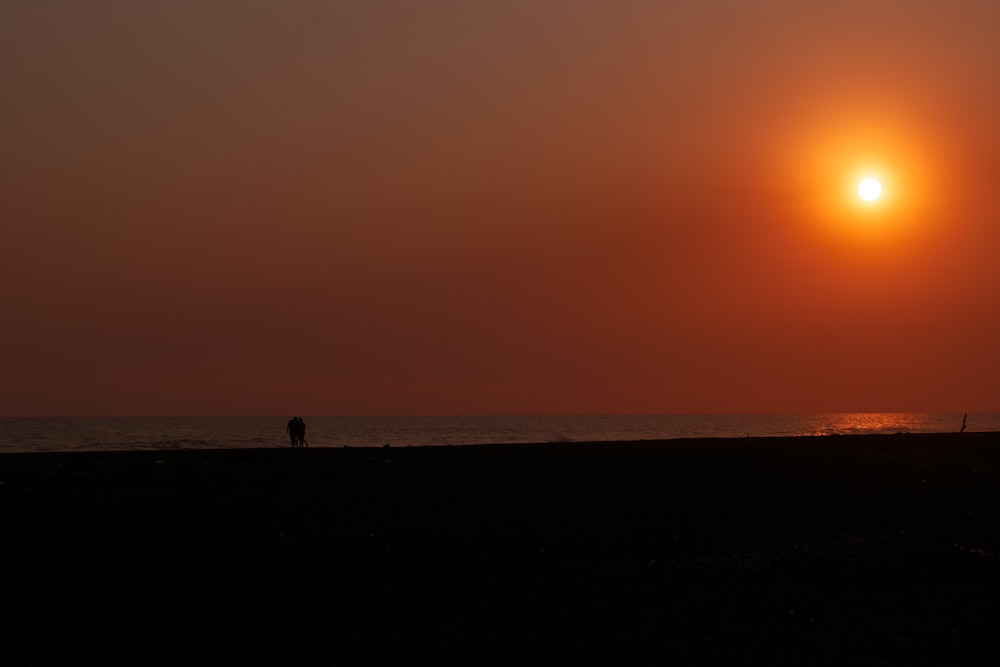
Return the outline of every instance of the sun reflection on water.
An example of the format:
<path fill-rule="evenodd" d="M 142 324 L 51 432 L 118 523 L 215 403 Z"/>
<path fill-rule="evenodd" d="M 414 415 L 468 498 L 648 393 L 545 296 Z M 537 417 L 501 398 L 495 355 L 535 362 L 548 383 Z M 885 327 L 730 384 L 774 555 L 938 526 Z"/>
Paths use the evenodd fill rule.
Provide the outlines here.
<path fill-rule="evenodd" d="M 807 435 L 847 435 L 858 434 L 915 433 L 937 430 L 930 415 L 925 415 L 906 413 L 843 413 L 818 416 L 815 422 L 807 431 Z"/>

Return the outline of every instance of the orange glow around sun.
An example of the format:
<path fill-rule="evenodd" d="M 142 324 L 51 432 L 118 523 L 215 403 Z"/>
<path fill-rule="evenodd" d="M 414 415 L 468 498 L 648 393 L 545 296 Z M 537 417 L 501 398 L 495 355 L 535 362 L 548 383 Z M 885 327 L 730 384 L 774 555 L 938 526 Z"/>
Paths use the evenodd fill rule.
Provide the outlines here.
<path fill-rule="evenodd" d="M 794 170 L 798 204 L 807 226 L 816 233 L 841 242 L 870 244 L 879 241 L 893 242 L 917 238 L 936 223 L 936 212 L 940 207 L 939 198 L 934 186 L 939 179 L 932 173 L 935 167 L 927 136 L 892 117 L 862 118 L 841 117 L 803 126 L 792 140 L 792 163 L 785 168 Z"/>

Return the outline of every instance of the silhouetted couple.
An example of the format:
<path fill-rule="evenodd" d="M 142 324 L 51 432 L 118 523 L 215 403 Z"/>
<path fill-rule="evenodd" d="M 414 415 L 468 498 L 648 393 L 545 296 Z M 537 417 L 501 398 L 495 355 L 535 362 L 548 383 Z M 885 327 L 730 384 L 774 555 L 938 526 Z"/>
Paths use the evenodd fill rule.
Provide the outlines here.
<path fill-rule="evenodd" d="M 292 448 L 309 446 L 305 439 L 305 434 L 306 426 L 304 420 L 300 417 L 296 416 L 289 420 L 287 427 L 287 431 L 290 437 Z"/>

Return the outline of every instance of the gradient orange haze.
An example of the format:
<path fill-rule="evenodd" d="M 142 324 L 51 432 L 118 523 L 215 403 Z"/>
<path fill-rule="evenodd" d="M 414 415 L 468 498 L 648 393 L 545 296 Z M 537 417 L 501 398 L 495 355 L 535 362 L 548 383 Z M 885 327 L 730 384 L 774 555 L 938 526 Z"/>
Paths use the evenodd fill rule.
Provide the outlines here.
<path fill-rule="evenodd" d="M 6 2 L 0 9 L 0 140 L 0 306 L 0 415 L 656 413 L 878 411 L 995 411 L 1000 403 L 997 232 L 1000 94 L 995 78 L 999 8 L 985 2 L 555 2 L 129 2 Z M 881 179 L 884 196 L 871 205 L 857 199 L 856 184 L 870 174 Z"/>

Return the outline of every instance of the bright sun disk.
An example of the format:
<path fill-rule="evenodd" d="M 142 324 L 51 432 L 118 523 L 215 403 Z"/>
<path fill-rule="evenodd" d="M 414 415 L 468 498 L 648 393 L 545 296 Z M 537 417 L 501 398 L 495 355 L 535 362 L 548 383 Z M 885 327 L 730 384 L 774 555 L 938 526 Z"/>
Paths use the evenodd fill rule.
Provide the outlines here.
<path fill-rule="evenodd" d="M 881 194 L 882 187 L 878 180 L 871 178 L 866 178 L 859 183 L 857 191 L 860 197 L 866 201 L 873 201 L 879 198 Z"/>

